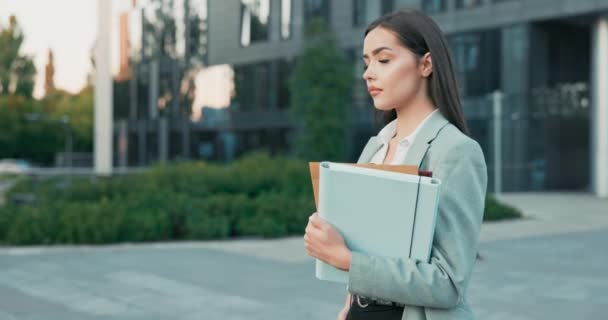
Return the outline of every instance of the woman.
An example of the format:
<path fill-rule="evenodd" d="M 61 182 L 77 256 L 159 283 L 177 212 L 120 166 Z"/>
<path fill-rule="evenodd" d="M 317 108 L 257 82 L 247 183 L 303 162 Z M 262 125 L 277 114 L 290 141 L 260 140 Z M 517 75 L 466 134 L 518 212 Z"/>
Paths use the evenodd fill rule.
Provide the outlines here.
<path fill-rule="evenodd" d="M 432 172 L 433 176 L 442 180 L 435 232 L 430 261 L 425 262 L 407 258 L 390 258 L 370 255 L 348 249 L 339 232 L 315 213 L 309 219 L 304 238 L 308 255 L 322 260 L 338 268 L 349 272 L 348 292 L 345 305 L 337 319 L 397 319 L 420 320 L 475 319 L 466 294 L 477 250 L 480 228 L 483 217 L 487 179 L 487 172 L 482 150 L 476 142 L 467 136 L 468 132 L 459 97 L 454 69 L 445 37 L 437 25 L 427 16 L 417 11 L 405 10 L 388 14 L 371 23 L 365 32 L 363 56 L 366 67 L 363 75 L 376 108 L 387 113 L 393 119 L 378 134 L 370 138 L 357 163 L 398 164 L 418 165 L 421 170 Z"/>

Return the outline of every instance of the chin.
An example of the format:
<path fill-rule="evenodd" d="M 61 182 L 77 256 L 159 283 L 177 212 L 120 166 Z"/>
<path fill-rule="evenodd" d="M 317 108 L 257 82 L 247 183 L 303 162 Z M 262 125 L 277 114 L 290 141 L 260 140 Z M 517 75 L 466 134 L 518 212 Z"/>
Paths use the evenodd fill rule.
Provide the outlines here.
<path fill-rule="evenodd" d="M 394 109 L 393 104 L 389 104 L 380 100 L 374 100 L 374 106 L 377 110 L 382 111 L 389 111 L 393 109 Z"/>

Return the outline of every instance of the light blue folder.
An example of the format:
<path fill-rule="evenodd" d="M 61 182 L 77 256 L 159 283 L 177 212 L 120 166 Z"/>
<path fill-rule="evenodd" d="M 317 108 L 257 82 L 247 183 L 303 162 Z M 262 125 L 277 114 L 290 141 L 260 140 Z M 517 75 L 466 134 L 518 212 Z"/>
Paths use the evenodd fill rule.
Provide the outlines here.
<path fill-rule="evenodd" d="M 360 167 L 340 163 L 322 162 L 319 169 L 319 215 L 335 227 L 344 237 L 346 245 L 352 250 L 378 256 L 393 257 L 408 257 L 425 262 L 429 261 L 436 220 L 437 204 L 441 182 L 434 178 Z M 317 259 L 315 272 L 317 279 L 348 283 L 348 273 L 338 269 Z"/>

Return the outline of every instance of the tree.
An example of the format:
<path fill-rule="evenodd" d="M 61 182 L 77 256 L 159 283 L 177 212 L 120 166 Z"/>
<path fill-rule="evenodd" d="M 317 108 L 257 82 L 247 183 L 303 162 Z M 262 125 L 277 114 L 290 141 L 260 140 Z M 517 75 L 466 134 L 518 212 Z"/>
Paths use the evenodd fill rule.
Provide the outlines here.
<path fill-rule="evenodd" d="M 49 48 L 48 55 L 48 61 L 45 70 L 45 94 L 49 94 L 55 90 L 54 77 L 55 72 L 53 51 Z"/>
<path fill-rule="evenodd" d="M 36 70 L 33 61 L 31 57 L 19 53 L 24 40 L 24 36 L 15 16 L 11 16 L 9 20 L 9 25 L 7 29 L 0 26 L 0 95 L 21 95 L 27 97 L 31 97 L 34 89 L 34 81 Z"/>
<path fill-rule="evenodd" d="M 350 108 L 351 100 L 350 95 L 352 84 L 352 70 L 338 46 L 336 40 L 323 20 L 312 20 L 306 30 L 305 37 L 306 44 L 303 53 L 297 60 L 292 74 L 289 80 L 291 96 L 291 112 L 297 127 L 295 151 L 297 155 L 309 160 L 319 160 L 342 161 L 346 159 L 351 145 L 350 131 L 351 125 Z"/>

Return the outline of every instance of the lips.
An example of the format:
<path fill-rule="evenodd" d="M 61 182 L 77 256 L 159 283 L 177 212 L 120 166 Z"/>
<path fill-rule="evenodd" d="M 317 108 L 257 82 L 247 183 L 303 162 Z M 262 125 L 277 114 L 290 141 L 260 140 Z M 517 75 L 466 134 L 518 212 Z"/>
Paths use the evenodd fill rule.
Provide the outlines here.
<path fill-rule="evenodd" d="M 380 94 L 382 91 L 383 90 L 379 88 L 372 85 L 368 85 L 368 92 L 373 96 Z"/>

